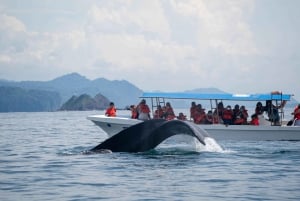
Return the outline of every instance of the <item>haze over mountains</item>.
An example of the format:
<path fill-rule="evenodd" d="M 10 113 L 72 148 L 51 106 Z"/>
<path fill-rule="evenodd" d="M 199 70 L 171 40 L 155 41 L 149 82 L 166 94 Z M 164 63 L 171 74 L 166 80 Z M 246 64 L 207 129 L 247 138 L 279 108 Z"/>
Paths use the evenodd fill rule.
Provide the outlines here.
<path fill-rule="evenodd" d="M 124 108 L 132 104 L 136 104 L 140 101 L 139 98 L 143 92 L 142 90 L 125 80 L 115 80 L 111 81 L 103 78 L 99 78 L 94 80 L 90 80 L 83 76 L 77 73 L 71 73 L 49 81 L 24 81 L 16 82 L 14 81 L 0 80 L 0 112 L 31 111 L 56 111 L 69 99 L 74 96 L 78 97 L 84 94 L 94 97 L 100 94 L 109 101 L 113 101 L 118 108 Z M 216 88 L 202 88 L 193 90 L 187 91 L 184 92 L 211 93 L 226 93 Z M 176 101 L 173 107 L 185 106 L 183 107 L 188 107 L 189 103 L 182 101 Z"/>

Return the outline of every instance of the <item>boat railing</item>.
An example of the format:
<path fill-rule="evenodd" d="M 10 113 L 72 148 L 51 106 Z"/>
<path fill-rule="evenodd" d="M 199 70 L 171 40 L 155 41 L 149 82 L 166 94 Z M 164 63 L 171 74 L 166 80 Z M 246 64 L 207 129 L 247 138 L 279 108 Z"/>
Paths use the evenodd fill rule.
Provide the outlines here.
<path fill-rule="evenodd" d="M 271 101 L 273 102 L 275 99 L 275 109 L 272 103 L 271 106 L 271 115 L 274 116 L 274 109 L 277 110 L 278 114 L 280 119 L 279 122 L 271 121 L 271 125 L 278 125 L 278 122 L 280 126 L 281 125 L 283 124 L 284 114 L 284 106 L 286 101 L 283 100 L 283 94 L 282 92 L 274 91 L 276 92 L 271 92 Z M 279 94 L 279 99 L 274 98 L 274 96 L 278 96 Z"/>
<path fill-rule="evenodd" d="M 152 116 L 153 114 L 154 116 L 154 112 L 158 109 L 158 106 L 160 106 L 164 107 L 165 105 L 165 98 L 161 97 L 154 97 L 156 98 L 151 98 Z"/>

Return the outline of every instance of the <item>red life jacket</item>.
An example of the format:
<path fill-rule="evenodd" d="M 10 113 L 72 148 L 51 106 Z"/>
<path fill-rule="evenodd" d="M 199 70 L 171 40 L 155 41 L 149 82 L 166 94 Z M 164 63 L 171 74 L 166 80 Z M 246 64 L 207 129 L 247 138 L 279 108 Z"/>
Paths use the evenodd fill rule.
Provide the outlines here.
<path fill-rule="evenodd" d="M 255 118 L 251 120 L 250 123 L 252 125 L 258 126 L 259 124 L 259 119 L 257 118 Z"/>
<path fill-rule="evenodd" d="M 190 108 L 190 117 L 194 119 L 195 117 L 195 115 L 197 111 L 197 106 L 194 106 Z"/>
<path fill-rule="evenodd" d="M 131 112 L 131 118 L 133 119 L 137 119 L 138 115 L 137 111 L 135 110 L 137 109 L 133 109 Z"/>
<path fill-rule="evenodd" d="M 229 120 L 233 118 L 233 112 L 230 110 L 225 109 L 223 112 L 223 119 Z"/>
<path fill-rule="evenodd" d="M 150 110 L 148 106 L 144 104 L 140 104 L 139 108 L 140 110 L 140 112 L 145 113 L 150 113 Z"/>
<path fill-rule="evenodd" d="M 166 107 L 166 112 L 165 110 L 166 118 L 167 120 L 171 120 L 175 118 L 176 117 L 172 108 L 170 107 Z"/>
<path fill-rule="evenodd" d="M 114 107 L 111 107 L 107 108 L 107 109 L 105 114 L 110 117 L 115 117 L 116 115 L 116 108 Z"/>
<path fill-rule="evenodd" d="M 298 108 L 298 105 L 294 110 L 294 119 L 300 120 L 300 108 Z"/>
<path fill-rule="evenodd" d="M 203 109 L 199 110 L 197 110 L 194 115 L 194 123 L 198 124 L 203 123 L 204 123 L 206 116 L 206 115 Z"/>
<path fill-rule="evenodd" d="M 245 123 L 245 119 L 243 118 L 237 118 L 239 119 L 235 119 L 234 122 L 235 125 L 240 125 Z"/>

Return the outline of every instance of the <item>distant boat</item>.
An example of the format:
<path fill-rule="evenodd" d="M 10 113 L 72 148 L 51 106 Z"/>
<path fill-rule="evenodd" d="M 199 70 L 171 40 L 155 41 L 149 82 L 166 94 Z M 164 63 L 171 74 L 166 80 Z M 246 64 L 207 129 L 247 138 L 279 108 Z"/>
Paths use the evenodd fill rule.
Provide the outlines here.
<path fill-rule="evenodd" d="M 281 121 L 277 122 L 276 125 L 270 121 L 260 119 L 261 123 L 259 126 L 249 125 L 225 125 L 220 123 L 218 124 L 196 124 L 207 131 L 211 137 L 217 140 L 252 141 L 262 141 L 266 140 L 273 141 L 283 140 L 296 141 L 300 140 L 300 126 L 289 126 L 283 125 L 283 109 L 278 109 L 281 116 Z M 158 105 L 165 105 L 167 99 L 169 101 L 176 99 L 184 99 L 194 101 L 199 100 L 197 101 L 203 100 L 210 101 L 211 110 L 216 109 L 218 103 L 225 100 L 238 102 L 247 101 L 265 101 L 269 100 L 276 105 L 282 105 L 291 99 L 292 94 L 284 94 L 276 92 L 277 93 L 263 94 L 228 94 L 226 93 L 222 94 L 200 93 L 145 93 L 139 98 L 147 99 L 151 99 L 152 112 L 153 110 L 154 112 Z M 92 121 L 110 136 L 114 135 L 124 129 L 141 122 L 141 120 L 136 119 L 132 119 L 129 117 L 108 117 L 104 115 L 92 115 L 87 117 L 87 119 Z"/>

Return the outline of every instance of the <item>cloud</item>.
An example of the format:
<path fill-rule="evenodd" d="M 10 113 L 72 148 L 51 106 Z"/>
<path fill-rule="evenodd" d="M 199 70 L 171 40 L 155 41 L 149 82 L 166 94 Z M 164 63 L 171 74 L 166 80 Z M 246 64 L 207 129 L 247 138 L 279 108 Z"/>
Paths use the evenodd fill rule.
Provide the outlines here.
<path fill-rule="evenodd" d="M 0 17 L 0 25 L 1 23 L 0 30 L 0 49 L 5 52 L 18 52 L 23 51 L 24 47 L 26 44 L 26 31 L 25 26 L 21 21 L 16 18 L 12 16 L 9 16 L 5 14 L 1 14 Z M 9 55 L 6 56 L 9 57 Z"/>
<path fill-rule="evenodd" d="M 1 25 L 0 30 L 2 31 L 7 30 L 11 30 L 13 32 L 24 32 L 25 30 L 25 25 L 19 20 L 12 16 L 9 16 L 5 14 L 1 14 L 0 17 Z"/>
<path fill-rule="evenodd" d="M 39 32 L 28 30 L 24 23 L 20 20 L 13 16 L 9 16 L 3 13 L 0 17 L 0 24 L 3 24 L 0 29 L 1 30 L 0 35 L 1 36 L 0 43 L 0 63 L 6 64 L 10 68 L 12 68 L 16 71 L 25 67 L 23 66 L 30 66 L 30 68 L 42 72 L 50 68 L 65 68 L 64 64 L 69 64 L 70 71 L 73 65 L 74 57 L 78 58 L 79 53 L 75 51 L 82 45 L 85 40 L 85 32 L 78 30 L 73 30 L 69 32 Z M 66 56 L 68 60 L 65 60 Z"/>
<path fill-rule="evenodd" d="M 254 42 L 252 33 L 249 26 L 245 20 L 248 13 L 252 11 L 253 4 L 253 0 L 245 1 L 226 1 L 221 3 L 215 0 L 209 1 L 187 0 L 189 1 L 176 1 L 172 1 L 173 8 L 178 14 L 192 18 L 196 18 L 198 23 L 196 28 L 198 37 L 197 40 L 200 47 L 213 48 L 218 49 L 228 55 L 248 55 L 257 54 L 258 51 Z"/>
<path fill-rule="evenodd" d="M 262 91 L 271 90 L 281 87 L 286 90 L 291 86 L 297 86 L 296 82 L 299 62 L 298 39 L 299 27 L 297 23 L 299 16 L 296 11 L 296 5 L 285 8 L 281 2 L 276 0 L 272 7 L 263 1 L 249 0 L 238 1 L 194 0 L 143 1 L 139 0 L 121 1 L 98 1 L 90 0 L 86 2 L 75 0 L 71 6 L 65 0 L 54 5 L 50 3 L 21 3 L 13 0 L 4 2 L 1 6 L 2 13 L 0 17 L 0 63 L 1 67 L 0 72 L 1 78 L 22 80 L 29 79 L 49 80 L 63 74 L 76 71 L 90 78 L 104 77 L 108 79 L 125 79 L 145 90 L 156 90 L 175 91 L 203 87 L 218 87 L 224 90 L 235 92 Z M 274 85 L 274 73 L 281 76 Z M 270 20 L 270 16 L 274 17 L 275 21 Z M 282 66 L 286 68 L 283 73 Z"/>
<path fill-rule="evenodd" d="M 7 64 L 11 62 L 12 60 L 12 58 L 6 55 L 0 55 L 0 63 L 6 63 Z"/>
<path fill-rule="evenodd" d="M 125 33 L 138 34 L 153 35 L 160 38 L 167 39 L 169 38 L 170 32 L 169 27 L 164 15 L 164 10 L 162 9 L 160 1 L 156 0 L 152 1 L 144 1 L 140 3 L 138 1 L 134 1 L 134 3 L 128 3 L 132 1 L 121 1 L 117 4 L 97 5 L 93 5 L 88 11 L 88 25 L 89 31 L 116 34 Z"/>

